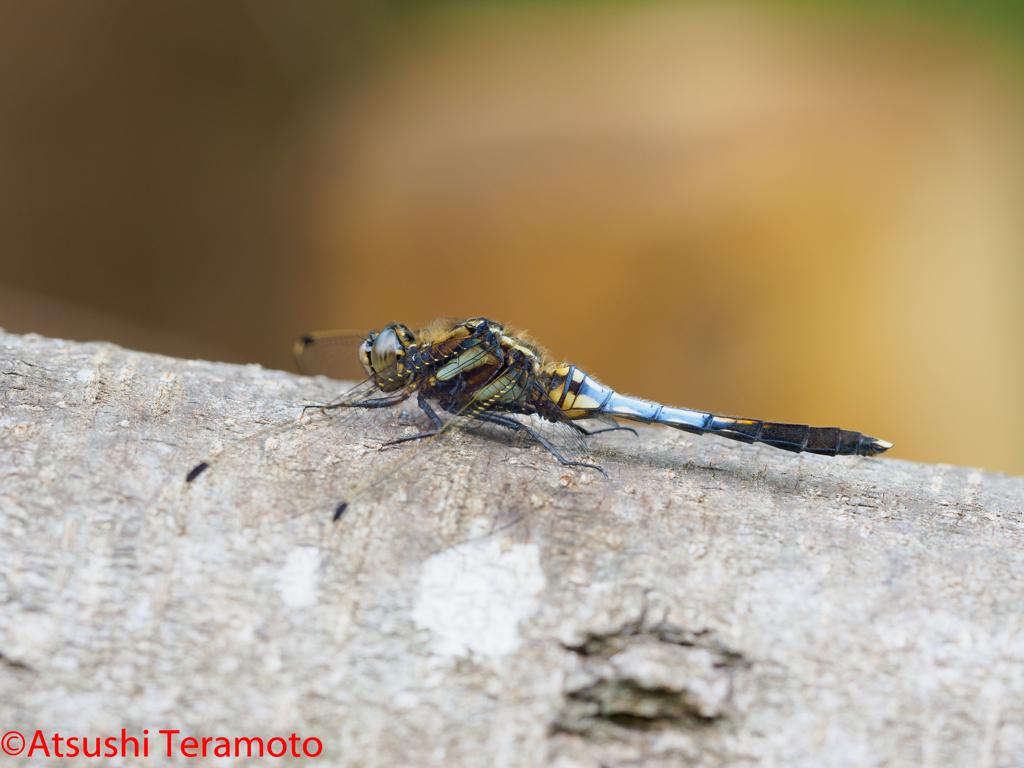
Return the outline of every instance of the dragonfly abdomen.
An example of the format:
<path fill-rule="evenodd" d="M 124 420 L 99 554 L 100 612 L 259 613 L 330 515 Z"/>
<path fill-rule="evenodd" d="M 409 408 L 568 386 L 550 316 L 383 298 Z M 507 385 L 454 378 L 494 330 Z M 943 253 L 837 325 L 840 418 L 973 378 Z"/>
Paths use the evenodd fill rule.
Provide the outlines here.
<path fill-rule="evenodd" d="M 660 424 L 696 434 L 709 433 L 747 443 L 759 442 L 790 452 L 808 452 L 827 456 L 844 455 L 872 456 L 887 451 L 891 444 L 858 432 L 834 427 L 814 427 L 804 424 L 781 423 L 721 416 L 712 413 L 672 407 L 616 393 L 573 366 L 566 366 L 556 371 L 556 379 L 565 376 L 549 393 L 556 403 L 570 419 L 582 419 L 605 415 L 636 422 Z"/>

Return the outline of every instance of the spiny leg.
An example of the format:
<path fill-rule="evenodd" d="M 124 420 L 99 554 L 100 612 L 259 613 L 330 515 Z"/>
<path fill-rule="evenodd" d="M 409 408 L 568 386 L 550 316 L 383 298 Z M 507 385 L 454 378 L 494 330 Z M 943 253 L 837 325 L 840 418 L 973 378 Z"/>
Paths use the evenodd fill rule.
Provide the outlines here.
<path fill-rule="evenodd" d="M 472 413 L 467 415 L 474 419 L 496 424 L 517 431 L 524 431 L 533 437 L 565 466 L 577 466 L 596 470 L 607 478 L 607 474 L 600 466 L 584 462 L 576 462 L 567 460 L 543 437 L 533 429 L 511 418 L 487 413 Z"/>
<path fill-rule="evenodd" d="M 341 408 L 351 408 L 378 409 L 390 407 L 400 404 L 409 398 L 411 391 L 404 390 L 387 397 L 366 400 L 359 402 L 342 401 L 337 403 L 331 403 L 320 405 L 311 405 L 303 406 L 302 412 L 304 416 L 307 410 L 320 410 L 324 412 Z"/>
<path fill-rule="evenodd" d="M 439 417 L 421 392 L 418 396 L 417 400 L 420 407 L 427 415 L 435 426 L 434 431 L 425 432 L 414 435 L 393 440 L 382 444 L 382 446 L 390 446 L 406 442 L 432 437 L 443 427 L 445 422 Z"/>
<path fill-rule="evenodd" d="M 620 425 L 616 423 L 615 426 L 606 427 L 601 429 L 587 430 L 574 422 L 570 422 L 571 426 L 583 435 L 588 437 L 604 433 L 618 431 L 628 431 L 638 436 L 636 430 L 630 427 Z"/>

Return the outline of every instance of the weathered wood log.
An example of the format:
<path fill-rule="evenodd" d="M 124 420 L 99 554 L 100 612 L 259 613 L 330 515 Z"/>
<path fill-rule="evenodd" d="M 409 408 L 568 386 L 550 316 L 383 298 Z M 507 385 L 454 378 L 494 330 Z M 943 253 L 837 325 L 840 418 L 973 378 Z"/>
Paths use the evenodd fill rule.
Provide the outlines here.
<path fill-rule="evenodd" d="M 378 449 L 380 443 L 421 426 L 417 408 L 353 416 L 245 437 L 337 394 L 338 383 L 244 366 L 172 359 L 114 347 L 0 333 L 0 730 L 25 736 L 24 765 L 40 765 L 32 739 L 75 738 L 148 738 L 150 760 L 165 765 L 169 729 L 176 763 L 184 750 L 247 749 L 236 737 L 282 738 L 271 749 L 322 750 L 322 763 L 343 766 L 679 766 L 1014 766 L 1024 758 L 1024 479 L 970 469 L 877 459 L 809 457 L 654 428 L 593 438 L 593 453 L 610 477 L 564 468 L 526 440 L 484 431 L 454 430 L 422 449 Z M 334 523 L 333 508 L 358 481 L 393 463 Z M 241 439 L 192 484 L 184 476 L 197 461 Z"/>

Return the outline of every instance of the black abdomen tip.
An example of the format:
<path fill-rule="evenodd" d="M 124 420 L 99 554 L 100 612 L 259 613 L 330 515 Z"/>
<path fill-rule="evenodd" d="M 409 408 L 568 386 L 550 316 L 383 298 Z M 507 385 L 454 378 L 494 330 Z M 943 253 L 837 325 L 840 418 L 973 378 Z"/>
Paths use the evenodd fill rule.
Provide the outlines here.
<path fill-rule="evenodd" d="M 341 502 L 337 507 L 333 516 L 333 520 L 334 522 L 338 521 L 345 511 L 348 505 L 348 502 Z"/>
<path fill-rule="evenodd" d="M 195 466 L 188 474 L 186 478 L 186 482 L 191 482 L 203 472 L 209 466 L 207 462 L 202 462 Z"/>

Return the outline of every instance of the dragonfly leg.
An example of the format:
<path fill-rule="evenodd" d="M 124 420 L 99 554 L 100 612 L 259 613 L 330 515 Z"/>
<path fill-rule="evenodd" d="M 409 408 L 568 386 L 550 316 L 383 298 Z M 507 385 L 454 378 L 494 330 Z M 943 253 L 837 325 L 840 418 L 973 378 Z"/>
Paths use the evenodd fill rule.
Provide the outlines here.
<path fill-rule="evenodd" d="M 383 446 L 390 446 L 402 443 L 431 437 L 444 427 L 444 421 L 437 415 L 421 391 L 418 395 L 418 403 L 420 407 L 430 419 L 436 428 L 432 431 L 426 432 L 398 439 L 384 443 Z"/>
<path fill-rule="evenodd" d="M 639 436 L 636 430 L 630 427 L 618 425 L 617 423 L 613 426 L 592 430 L 588 430 L 580 426 L 574 422 L 570 422 L 573 428 L 574 428 L 583 435 L 588 437 L 604 433 L 618 431 L 627 431 L 632 432 L 635 436 Z"/>
<path fill-rule="evenodd" d="M 444 421 L 435 412 L 422 392 L 418 393 L 417 400 L 418 404 L 432 422 L 437 429 L 441 429 L 444 425 Z"/>
<path fill-rule="evenodd" d="M 324 412 L 341 408 L 352 408 L 377 409 L 391 407 L 402 403 L 409 397 L 411 391 L 407 390 L 386 397 L 364 400 L 362 402 L 345 400 L 335 403 L 330 403 L 319 405 L 309 405 L 303 406 L 303 415 L 309 410 L 319 410 Z"/>
<path fill-rule="evenodd" d="M 576 466 L 593 469 L 599 472 L 607 478 L 607 474 L 600 466 L 585 462 L 576 462 L 565 459 L 548 441 L 532 428 L 513 419 L 489 413 L 475 413 L 469 414 L 471 418 L 499 425 L 513 430 L 526 432 L 534 438 L 565 466 Z"/>

